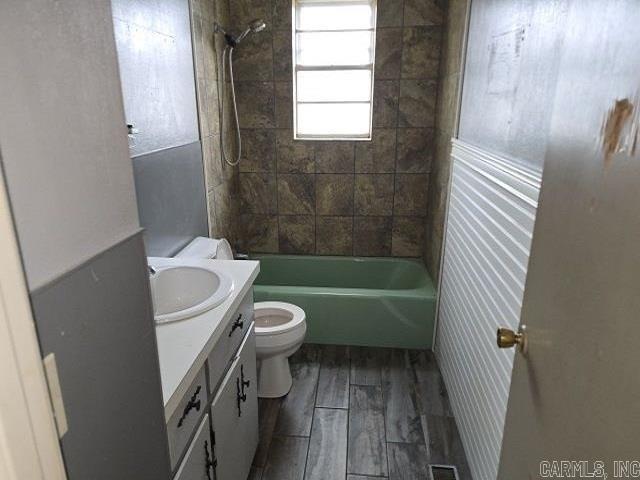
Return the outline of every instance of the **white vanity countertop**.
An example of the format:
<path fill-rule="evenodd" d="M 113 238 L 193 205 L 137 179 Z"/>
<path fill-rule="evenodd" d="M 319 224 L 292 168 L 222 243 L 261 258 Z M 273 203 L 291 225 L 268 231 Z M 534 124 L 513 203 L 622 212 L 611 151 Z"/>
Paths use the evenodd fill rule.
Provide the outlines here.
<path fill-rule="evenodd" d="M 259 272 L 259 261 L 214 260 L 159 258 L 149 258 L 149 264 L 158 267 L 174 265 L 211 267 L 224 273 L 231 277 L 234 287 L 228 298 L 220 305 L 196 317 L 156 326 L 156 331 L 165 414 L 165 418 L 168 420 L 205 362 L 211 350 L 221 335 L 224 328 L 248 291 Z"/>

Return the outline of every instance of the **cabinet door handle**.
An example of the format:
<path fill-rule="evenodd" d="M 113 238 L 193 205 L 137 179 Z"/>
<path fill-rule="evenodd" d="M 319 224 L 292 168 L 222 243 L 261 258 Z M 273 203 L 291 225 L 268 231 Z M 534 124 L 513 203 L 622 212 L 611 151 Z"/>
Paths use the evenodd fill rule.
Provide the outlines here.
<path fill-rule="evenodd" d="M 241 417 L 242 413 L 242 411 L 241 404 L 246 401 L 246 397 L 247 398 L 245 393 L 241 393 L 240 378 L 236 378 L 237 382 L 236 381 L 237 389 L 237 399 L 238 417 Z"/>
<path fill-rule="evenodd" d="M 245 392 L 244 391 L 245 387 L 249 387 L 250 385 L 250 380 L 245 380 L 243 365 L 241 365 L 241 379 L 242 395 L 246 397 Z M 245 397 L 245 402 L 246 400 L 246 398 Z"/>
<path fill-rule="evenodd" d="M 229 334 L 229 337 L 231 337 L 236 329 L 242 329 L 244 323 L 245 322 L 241 321 L 243 315 L 240 313 L 237 318 L 234 322 L 232 326 L 232 328 Z"/>
<path fill-rule="evenodd" d="M 208 480 L 212 480 L 211 473 L 211 468 L 215 469 L 217 466 L 217 459 L 211 459 L 211 457 L 208 446 L 208 442 L 206 439 L 204 443 L 205 455 L 205 463 L 206 475 Z"/>
<path fill-rule="evenodd" d="M 201 390 L 201 386 L 198 386 L 195 392 L 190 399 L 185 408 L 182 415 L 177 424 L 178 428 L 181 428 L 186 418 L 192 409 L 199 411 L 201 406 L 201 402 L 198 398 L 197 402 L 196 399 L 199 394 Z"/>

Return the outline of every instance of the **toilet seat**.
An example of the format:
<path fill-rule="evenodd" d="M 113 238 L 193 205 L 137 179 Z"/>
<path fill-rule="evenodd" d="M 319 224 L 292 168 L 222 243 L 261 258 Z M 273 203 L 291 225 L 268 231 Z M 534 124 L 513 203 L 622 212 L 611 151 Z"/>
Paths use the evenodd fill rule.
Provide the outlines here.
<path fill-rule="evenodd" d="M 254 304 L 255 327 L 255 332 L 256 336 L 270 336 L 288 333 L 298 327 L 305 322 L 305 313 L 301 308 L 295 305 L 283 302 L 266 301 L 268 302 L 258 302 Z"/>

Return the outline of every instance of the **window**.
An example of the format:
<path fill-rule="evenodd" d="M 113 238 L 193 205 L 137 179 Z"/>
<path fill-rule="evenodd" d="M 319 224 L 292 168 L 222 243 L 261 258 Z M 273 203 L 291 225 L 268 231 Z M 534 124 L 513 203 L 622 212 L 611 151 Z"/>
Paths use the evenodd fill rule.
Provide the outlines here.
<path fill-rule="evenodd" d="M 371 140 L 375 36 L 376 0 L 294 0 L 293 43 L 294 135 L 296 139 Z"/>

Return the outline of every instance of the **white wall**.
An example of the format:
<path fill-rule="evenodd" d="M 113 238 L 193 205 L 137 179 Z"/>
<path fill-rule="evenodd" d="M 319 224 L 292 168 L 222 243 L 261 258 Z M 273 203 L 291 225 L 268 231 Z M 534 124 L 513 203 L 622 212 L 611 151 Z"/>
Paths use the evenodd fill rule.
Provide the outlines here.
<path fill-rule="evenodd" d="M 109 0 L 68 0 L 53 3 L 48 0 L 2 0 L 0 9 L 0 149 L 30 289 L 37 288 L 128 236 L 139 228 L 131 164 L 129 157 L 110 5 Z"/>

